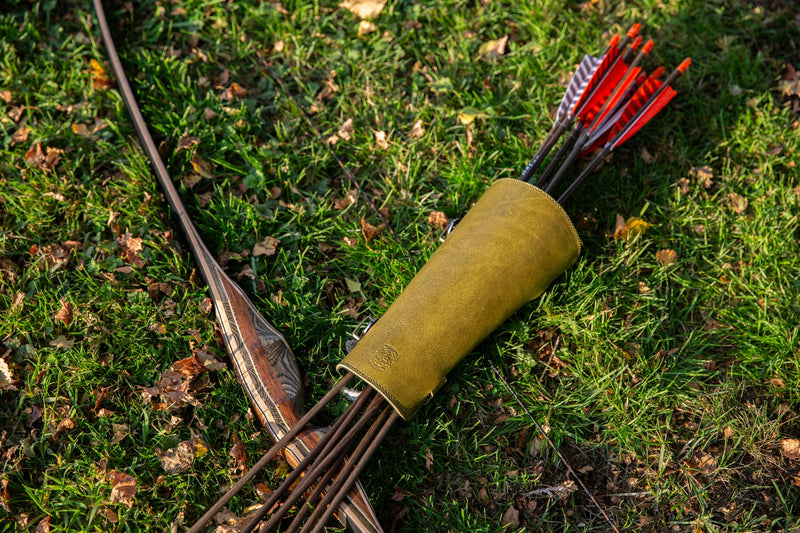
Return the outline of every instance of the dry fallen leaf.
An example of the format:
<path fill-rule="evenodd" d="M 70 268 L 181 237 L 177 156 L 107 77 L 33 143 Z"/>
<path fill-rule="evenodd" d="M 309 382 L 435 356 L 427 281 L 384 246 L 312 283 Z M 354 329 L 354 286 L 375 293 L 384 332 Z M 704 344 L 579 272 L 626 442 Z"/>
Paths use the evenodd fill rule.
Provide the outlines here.
<path fill-rule="evenodd" d="M 21 143 L 27 141 L 30 133 L 30 129 L 23 125 L 12 135 L 11 140 L 11 145 L 13 146 L 16 144 Z"/>
<path fill-rule="evenodd" d="M 342 210 L 347 208 L 355 203 L 359 192 L 355 189 L 350 189 L 345 195 L 342 199 L 334 199 L 334 208 L 338 210 Z"/>
<path fill-rule="evenodd" d="M 626 221 L 621 215 L 617 214 L 616 217 L 615 230 L 613 235 L 615 239 L 620 239 L 625 240 L 636 237 L 644 233 L 651 225 L 638 217 L 629 217 Z"/>
<path fill-rule="evenodd" d="M 708 189 L 712 186 L 713 171 L 710 167 L 706 166 L 700 166 L 698 167 L 694 167 L 690 173 L 703 187 L 704 189 Z"/>
<path fill-rule="evenodd" d="M 785 96 L 800 96 L 800 71 L 797 71 L 792 65 L 787 63 L 786 66 L 786 72 L 783 77 L 783 78 L 779 83 L 779 87 Z"/>
<path fill-rule="evenodd" d="M 221 101 L 231 101 L 237 98 L 242 98 L 246 96 L 248 92 L 247 89 L 241 86 L 237 82 L 233 82 L 228 88 L 223 91 L 220 97 Z"/>
<path fill-rule="evenodd" d="M 373 131 L 375 140 L 375 144 L 378 149 L 382 150 L 386 150 L 389 148 L 389 144 L 386 133 L 383 130 L 379 131 Z"/>
<path fill-rule="evenodd" d="M 800 440 L 788 438 L 781 441 L 781 451 L 783 455 L 787 458 L 791 460 L 800 461 Z"/>
<path fill-rule="evenodd" d="M 385 7 L 386 1 L 384 0 L 345 0 L 339 4 L 339 6 L 346 9 L 360 18 L 364 19 L 377 17 Z"/>
<path fill-rule="evenodd" d="M 121 441 L 128 435 L 129 431 L 129 426 L 125 424 L 120 424 L 112 423 L 112 427 L 114 431 L 114 434 L 111 440 L 111 444 L 115 444 Z"/>
<path fill-rule="evenodd" d="M 176 447 L 165 451 L 159 456 L 159 460 L 164 471 L 171 476 L 188 470 L 191 466 L 195 457 L 195 453 L 191 444 L 188 440 L 179 443 Z"/>
<path fill-rule="evenodd" d="M 51 520 L 49 516 L 46 516 L 40 520 L 35 528 L 34 533 L 50 533 L 50 522 Z"/>
<path fill-rule="evenodd" d="M 54 320 L 59 320 L 63 322 L 65 326 L 68 326 L 71 321 L 73 317 L 73 304 L 67 301 L 61 300 L 61 306 L 54 316 Z"/>
<path fill-rule="evenodd" d="M 346 141 L 350 140 L 354 131 L 353 122 L 353 118 L 349 118 L 338 128 L 338 137 Z"/>
<path fill-rule="evenodd" d="M 207 179 L 212 179 L 211 166 L 208 162 L 202 159 L 199 155 L 195 154 L 192 158 L 190 162 L 195 172 L 201 176 Z"/>
<path fill-rule="evenodd" d="M 111 82 L 102 65 L 96 59 L 90 59 L 90 66 L 92 74 L 92 88 L 96 90 L 101 89 L 107 89 L 111 87 Z"/>
<path fill-rule="evenodd" d="M 501 521 L 501 528 L 516 528 L 520 525 L 519 516 L 519 511 L 512 505 L 504 512 Z"/>
<path fill-rule="evenodd" d="M 483 59 L 491 63 L 497 60 L 500 56 L 504 54 L 506 45 L 509 37 L 506 35 L 498 39 L 485 42 L 479 47 L 478 54 L 478 59 Z"/>
<path fill-rule="evenodd" d="M 654 162 L 655 161 L 655 157 L 650 154 L 648 150 L 644 147 L 642 147 L 640 153 L 640 155 L 642 159 L 645 163 L 650 164 Z"/>
<path fill-rule="evenodd" d="M 361 20 L 358 25 L 357 36 L 362 37 L 377 30 L 377 26 L 373 23 L 367 20 Z"/>
<path fill-rule="evenodd" d="M 699 450 L 689 462 L 691 467 L 695 468 L 705 475 L 710 475 L 714 473 L 717 467 L 716 459 L 710 454 Z"/>
<path fill-rule="evenodd" d="M 7 104 L 11 103 L 12 99 L 13 99 L 11 91 L 7 90 L 0 90 L 0 100 L 2 100 Z"/>
<path fill-rule="evenodd" d="M 427 221 L 427 224 L 434 227 L 438 227 L 440 230 L 444 230 L 449 222 L 449 220 L 444 212 L 438 211 L 434 211 L 429 214 Z"/>
<path fill-rule="evenodd" d="M 11 371 L 8 365 L 4 359 L 0 358 L 0 390 L 12 390 L 16 388 L 13 383 L 13 376 Z"/>
<path fill-rule="evenodd" d="M 657 251 L 655 255 L 656 259 L 661 266 L 665 266 L 673 264 L 678 260 L 678 255 L 676 251 L 672 249 L 663 249 L 658 251 Z"/>
<path fill-rule="evenodd" d="M 376 227 L 370 224 L 362 217 L 361 222 L 362 234 L 368 243 L 376 237 L 380 233 L 383 228 L 383 225 Z"/>
<path fill-rule="evenodd" d="M 271 256 L 275 254 L 277 250 L 278 245 L 280 244 L 280 240 L 274 237 L 268 236 L 262 241 L 255 244 L 252 250 L 252 255 L 255 256 L 263 256 L 261 255 Z"/>
<path fill-rule="evenodd" d="M 476 118 L 486 118 L 486 113 L 483 112 L 471 107 L 468 107 L 461 110 L 458 115 L 458 122 L 463 125 L 468 125 L 472 123 Z"/>
<path fill-rule="evenodd" d="M 234 461 L 235 465 L 235 469 L 242 474 L 247 473 L 247 458 L 245 448 L 243 441 L 237 441 L 233 446 L 229 454 Z"/>
<path fill-rule="evenodd" d="M 19 307 L 21 309 L 22 306 L 25 298 L 25 294 L 21 292 L 16 292 L 13 298 L 10 309 L 13 310 Z"/>
<path fill-rule="evenodd" d="M 190 136 L 187 132 L 182 135 L 179 140 L 177 145 L 176 152 L 178 152 L 183 149 L 189 150 L 192 146 L 200 144 L 200 140 L 198 137 Z"/>
<path fill-rule="evenodd" d="M 137 490 L 137 481 L 134 477 L 122 472 L 110 470 L 107 477 L 112 486 L 110 501 L 121 503 L 131 508 L 133 507 L 133 500 Z"/>
<path fill-rule="evenodd" d="M 736 193 L 729 193 L 727 196 L 728 203 L 730 207 L 735 213 L 740 214 L 744 212 L 747 208 L 748 204 L 747 198 L 743 197 Z"/>
<path fill-rule="evenodd" d="M 408 138 L 416 139 L 420 138 L 425 135 L 425 130 L 422 123 L 422 120 L 417 120 L 408 134 Z"/>

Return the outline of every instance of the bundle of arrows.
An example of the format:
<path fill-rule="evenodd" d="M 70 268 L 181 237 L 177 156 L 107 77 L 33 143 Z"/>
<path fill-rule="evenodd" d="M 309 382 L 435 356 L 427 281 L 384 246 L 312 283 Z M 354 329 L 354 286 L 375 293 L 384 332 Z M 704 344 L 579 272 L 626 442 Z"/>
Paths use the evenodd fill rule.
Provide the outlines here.
<path fill-rule="evenodd" d="M 445 382 L 447 373 L 471 350 L 519 308 L 539 296 L 551 282 L 575 262 L 580 252 L 580 240 L 562 205 L 599 163 L 652 119 L 677 94 L 671 85 L 689 66 L 688 58 L 663 80 L 663 67 L 646 74 L 640 65 L 653 48 L 653 41 L 642 42 L 637 23 L 624 37 L 614 36 L 600 57 L 585 56 L 578 67 L 559 106 L 552 129 L 518 180 L 502 179 L 492 184 L 378 321 L 373 324 L 338 365 L 346 374 L 303 416 L 301 380 L 293 354 L 283 337 L 262 317 L 240 288 L 221 269 L 195 229 L 150 135 L 118 57 L 100 0 L 93 0 L 111 64 L 138 135 L 211 292 L 217 318 L 237 376 L 256 413 L 275 443 L 190 529 L 190 533 L 204 531 L 207 523 L 279 453 L 294 468 L 244 524 L 241 531 L 321 531 L 334 517 L 354 531 L 381 531 L 381 527 L 358 478 L 396 420 L 411 419 Z M 314 428 L 308 424 L 337 394 L 358 379 L 364 388 L 330 428 Z M 590 156 L 589 162 L 568 185 L 558 187 L 577 159 Z M 537 172 L 565 132 L 567 136 L 542 172 Z M 264 58 L 257 56 L 264 69 L 283 88 Z M 596 505 L 596 501 L 573 471 L 567 469 Z M 613 530 L 618 529 L 603 510 L 597 506 Z"/>

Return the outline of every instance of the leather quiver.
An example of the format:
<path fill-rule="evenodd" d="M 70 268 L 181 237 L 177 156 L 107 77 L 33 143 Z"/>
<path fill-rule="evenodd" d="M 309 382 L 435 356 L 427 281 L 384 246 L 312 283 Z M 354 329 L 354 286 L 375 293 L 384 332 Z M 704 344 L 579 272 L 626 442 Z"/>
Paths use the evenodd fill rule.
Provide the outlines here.
<path fill-rule="evenodd" d="M 447 373 L 480 342 L 520 307 L 542 294 L 549 284 L 575 262 L 580 252 L 580 240 L 570 220 L 559 204 L 542 190 L 520 180 L 502 179 L 492 184 L 384 314 L 367 332 L 336 368 L 349 370 L 370 384 L 407 420 L 445 383 Z"/>

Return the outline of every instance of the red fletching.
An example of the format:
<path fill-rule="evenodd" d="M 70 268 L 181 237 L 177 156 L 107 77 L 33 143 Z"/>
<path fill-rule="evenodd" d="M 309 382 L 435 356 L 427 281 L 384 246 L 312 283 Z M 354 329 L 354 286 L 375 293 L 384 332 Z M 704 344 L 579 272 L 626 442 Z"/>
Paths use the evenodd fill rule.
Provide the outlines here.
<path fill-rule="evenodd" d="M 595 116 L 602 108 L 605 101 L 612 93 L 618 84 L 621 82 L 627 71 L 628 67 L 624 62 L 618 61 L 609 69 L 608 73 L 601 82 L 591 94 L 585 93 L 589 95 L 587 100 L 579 112 L 579 117 L 585 126 L 591 124 Z"/>
<path fill-rule="evenodd" d="M 598 119 L 592 117 L 592 121 L 598 120 L 594 125 L 595 128 L 601 124 L 602 122 L 626 94 L 628 89 L 635 81 L 638 77 L 641 71 L 641 68 L 638 67 L 631 69 L 627 76 L 619 83 L 615 93 L 611 95 L 611 99 L 608 104 L 603 104 L 605 107 Z M 595 110 L 596 114 L 599 110 Z"/>
<path fill-rule="evenodd" d="M 618 63 L 622 63 L 616 61 L 619 55 L 618 48 L 611 46 L 602 59 L 600 64 L 595 70 L 585 89 L 575 104 L 570 110 L 570 116 L 573 116 L 576 112 L 580 115 L 583 109 L 587 108 L 589 104 L 589 100 L 594 96 L 598 89 L 605 85 L 606 80 L 612 76 L 609 70 Z M 620 73 L 619 77 L 623 76 Z"/>
<path fill-rule="evenodd" d="M 691 58 L 687 58 L 675 69 L 678 70 L 682 74 L 687 70 L 691 63 Z"/>
<path fill-rule="evenodd" d="M 617 46 L 620 40 L 620 38 L 619 34 L 615 34 L 609 41 L 607 46 L 608 48 L 612 48 Z"/>
<path fill-rule="evenodd" d="M 618 141 L 613 145 L 612 149 L 618 147 L 632 136 L 665 107 L 670 100 L 678 93 L 670 87 L 667 87 L 646 110 L 640 117 L 630 124 L 625 127 L 626 131 Z"/>
<path fill-rule="evenodd" d="M 581 155 L 584 155 L 603 145 L 614 137 L 636 114 L 661 85 L 661 82 L 657 79 L 664 71 L 663 67 L 660 67 L 644 80 L 641 80 L 642 75 L 637 79 L 637 83 L 641 85 L 627 103 L 623 109 L 610 118 L 613 124 L 609 126 L 607 122 L 603 127 L 596 128 L 597 133 L 591 137 L 584 151 Z"/>

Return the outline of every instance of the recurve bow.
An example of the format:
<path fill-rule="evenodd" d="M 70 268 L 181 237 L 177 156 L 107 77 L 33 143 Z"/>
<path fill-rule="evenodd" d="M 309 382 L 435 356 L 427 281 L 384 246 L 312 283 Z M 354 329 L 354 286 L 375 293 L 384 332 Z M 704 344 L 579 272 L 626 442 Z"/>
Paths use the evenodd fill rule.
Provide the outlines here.
<path fill-rule="evenodd" d="M 299 421 L 302 411 L 302 384 L 299 371 L 291 349 L 284 338 L 258 311 L 238 285 L 228 277 L 205 245 L 184 206 L 146 125 L 117 53 L 103 8 L 101 0 L 93 0 L 109 59 L 139 139 L 153 167 L 156 177 L 177 217 L 200 271 L 209 287 L 220 329 L 236 374 L 259 419 L 272 438 L 277 442 Z M 352 488 L 339 509 L 339 520 L 355 531 L 383 531 L 360 483 Z M 303 431 L 287 446 L 285 456 L 288 463 L 294 467 L 315 447 L 325 430 L 317 428 Z"/>

